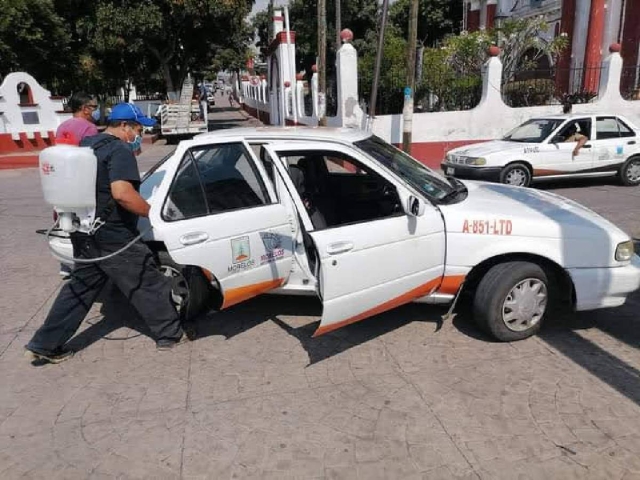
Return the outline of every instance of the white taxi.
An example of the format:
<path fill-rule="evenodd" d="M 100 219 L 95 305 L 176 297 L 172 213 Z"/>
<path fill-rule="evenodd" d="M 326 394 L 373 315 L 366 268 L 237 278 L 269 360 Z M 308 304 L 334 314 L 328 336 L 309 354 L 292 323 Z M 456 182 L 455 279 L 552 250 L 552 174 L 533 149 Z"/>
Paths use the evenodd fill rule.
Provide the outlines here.
<path fill-rule="evenodd" d="M 461 292 L 469 295 L 477 322 L 500 341 L 524 339 L 538 331 L 546 314 L 557 304 L 583 310 L 621 306 L 629 294 L 640 287 L 640 260 L 628 235 L 603 218 L 579 204 L 550 193 L 489 183 L 464 182 L 442 176 L 380 139 L 363 131 L 322 128 L 257 128 L 211 132 L 180 143 L 174 153 L 156 165 L 144 178 L 140 192 L 151 203 L 150 218 L 141 220 L 141 232 L 151 222 L 153 229 L 145 240 L 158 255 L 164 271 L 173 278 L 176 302 L 189 317 L 207 308 L 225 309 L 262 293 L 317 295 L 324 306 L 317 336 L 412 301 L 450 305 Z M 53 239 L 58 248 L 65 248 L 60 239 Z"/>
<path fill-rule="evenodd" d="M 448 152 L 441 166 L 446 175 L 464 178 L 490 180 L 517 186 L 529 186 L 532 181 L 544 178 L 603 176 L 617 175 L 624 185 L 633 186 L 640 184 L 640 130 L 623 117 L 612 115 L 582 115 L 572 114 L 540 117 L 531 119 L 516 128 L 499 140 L 459 147 Z M 577 140 L 583 136 L 586 142 L 576 152 Z"/>

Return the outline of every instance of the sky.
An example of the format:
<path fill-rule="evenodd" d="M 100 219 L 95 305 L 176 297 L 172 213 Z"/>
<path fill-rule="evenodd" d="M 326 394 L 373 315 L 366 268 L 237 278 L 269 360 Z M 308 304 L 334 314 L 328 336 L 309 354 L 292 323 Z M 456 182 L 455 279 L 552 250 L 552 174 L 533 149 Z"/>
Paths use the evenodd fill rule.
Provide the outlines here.
<path fill-rule="evenodd" d="M 252 11 L 252 15 L 267 8 L 269 1 L 270 0 L 256 0 L 253 7 Z M 278 0 L 274 1 L 275 6 L 280 6 L 285 4 L 286 2 L 282 0 Z"/>

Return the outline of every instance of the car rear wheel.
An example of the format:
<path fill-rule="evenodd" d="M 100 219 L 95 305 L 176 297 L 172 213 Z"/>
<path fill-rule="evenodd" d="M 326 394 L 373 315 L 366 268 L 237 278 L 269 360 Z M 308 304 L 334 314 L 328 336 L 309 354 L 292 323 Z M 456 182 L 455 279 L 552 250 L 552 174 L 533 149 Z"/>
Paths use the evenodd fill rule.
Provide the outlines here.
<path fill-rule="evenodd" d="M 527 187 L 530 185 L 532 176 L 530 169 L 525 165 L 521 163 L 512 163 L 503 168 L 500 174 L 500 182 L 507 185 Z"/>
<path fill-rule="evenodd" d="M 527 262 L 507 262 L 493 267 L 487 272 L 478 285 L 474 300 L 474 317 L 480 326 L 497 339 L 504 342 L 519 340 L 532 336 L 539 331 L 546 312 L 549 301 L 549 282 L 545 273 L 541 267 L 535 264 Z"/>
<path fill-rule="evenodd" d="M 173 261 L 169 254 L 163 250 L 157 253 L 160 271 L 167 277 L 170 278 L 172 286 L 171 295 L 172 301 L 183 322 L 190 322 L 194 321 L 196 317 L 205 311 L 211 306 L 212 294 L 208 281 L 200 269 L 196 267 L 180 265 Z"/>
<path fill-rule="evenodd" d="M 640 156 L 636 156 L 627 160 L 622 167 L 619 174 L 620 180 L 623 185 L 628 186 L 635 186 L 640 185 Z"/>

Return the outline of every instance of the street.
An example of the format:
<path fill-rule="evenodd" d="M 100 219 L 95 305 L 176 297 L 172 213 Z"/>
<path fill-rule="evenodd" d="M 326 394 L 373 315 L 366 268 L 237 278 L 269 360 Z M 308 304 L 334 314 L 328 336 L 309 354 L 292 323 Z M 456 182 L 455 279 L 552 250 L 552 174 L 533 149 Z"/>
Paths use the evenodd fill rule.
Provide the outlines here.
<path fill-rule="evenodd" d="M 622 308 L 562 316 L 550 312 L 539 336 L 511 344 L 495 343 L 462 314 L 450 322 L 441 322 L 446 309 L 412 304 L 312 339 L 322 308 L 316 299 L 264 296 L 219 313 L 211 313 L 199 321 L 199 338 L 168 353 L 158 352 L 133 312 L 113 294 L 108 304 L 96 304 L 71 344 L 77 352 L 73 359 L 60 365 L 32 366 L 23 356 L 23 346 L 43 320 L 62 282 L 43 237 L 34 232 L 51 224 L 51 210 L 43 203 L 37 169 L 0 170 L 0 268 L 4 277 L 0 294 L 0 479 L 33 478 L 219 479 L 224 478 L 299 479 L 454 478 L 593 478 L 629 480 L 640 477 L 640 297 L 637 291 Z M 614 180 L 600 179 L 541 183 L 536 186 L 573 199 L 603 215 L 635 237 L 640 237 L 640 188 L 619 187 Z M 256 124 L 232 108 L 217 108 L 211 115 L 212 129 Z M 139 164 L 143 171 L 176 147 L 159 143 L 146 147 Z"/>

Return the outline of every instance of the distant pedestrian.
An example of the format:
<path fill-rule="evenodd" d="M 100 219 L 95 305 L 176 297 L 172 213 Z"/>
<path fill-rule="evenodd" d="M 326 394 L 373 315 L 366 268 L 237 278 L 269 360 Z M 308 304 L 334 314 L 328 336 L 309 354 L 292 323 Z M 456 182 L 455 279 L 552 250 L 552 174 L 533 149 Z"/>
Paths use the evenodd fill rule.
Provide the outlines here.
<path fill-rule="evenodd" d="M 208 103 L 207 99 L 208 95 L 207 93 L 207 89 L 203 82 L 198 83 L 199 90 L 198 93 L 198 98 L 200 113 L 201 120 L 208 124 Z"/>
<path fill-rule="evenodd" d="M 562 110 L 563 114 L 571 114 L 572 112 L 572 103 L 569 101 L 565 101 L 562 106 Z"/>
<path fill-rule="evenodd" d="M 56 132 L 56 143 L 63 144 L 79 145 L 80 141 L 84 138 L 90 136 L 97 135 L 98 131 L 93 121 L 93 114 L 98 108 L 97 102 L 95 98 L 83 92 L 76 92 L 70 98 L 68 104 L 74 116 L 60 124 Z M 69 279 L 73 267 L 61 262 L 59 275 L 64 279 Z"/>
<path fill-rule="evenodd" d="M 70 97 L 68 104 L 71 110 L 73 116 L 59 125 L 56 134 L 56 141 L 60 143 L 74 144 L 78 145 L 83 138 L 89 136 L 97 135 L 98 131 L 93 121 L 93 114 L 98 108 L 98 104 L 94 97 L 83 92 L 77 92 Z"/>

